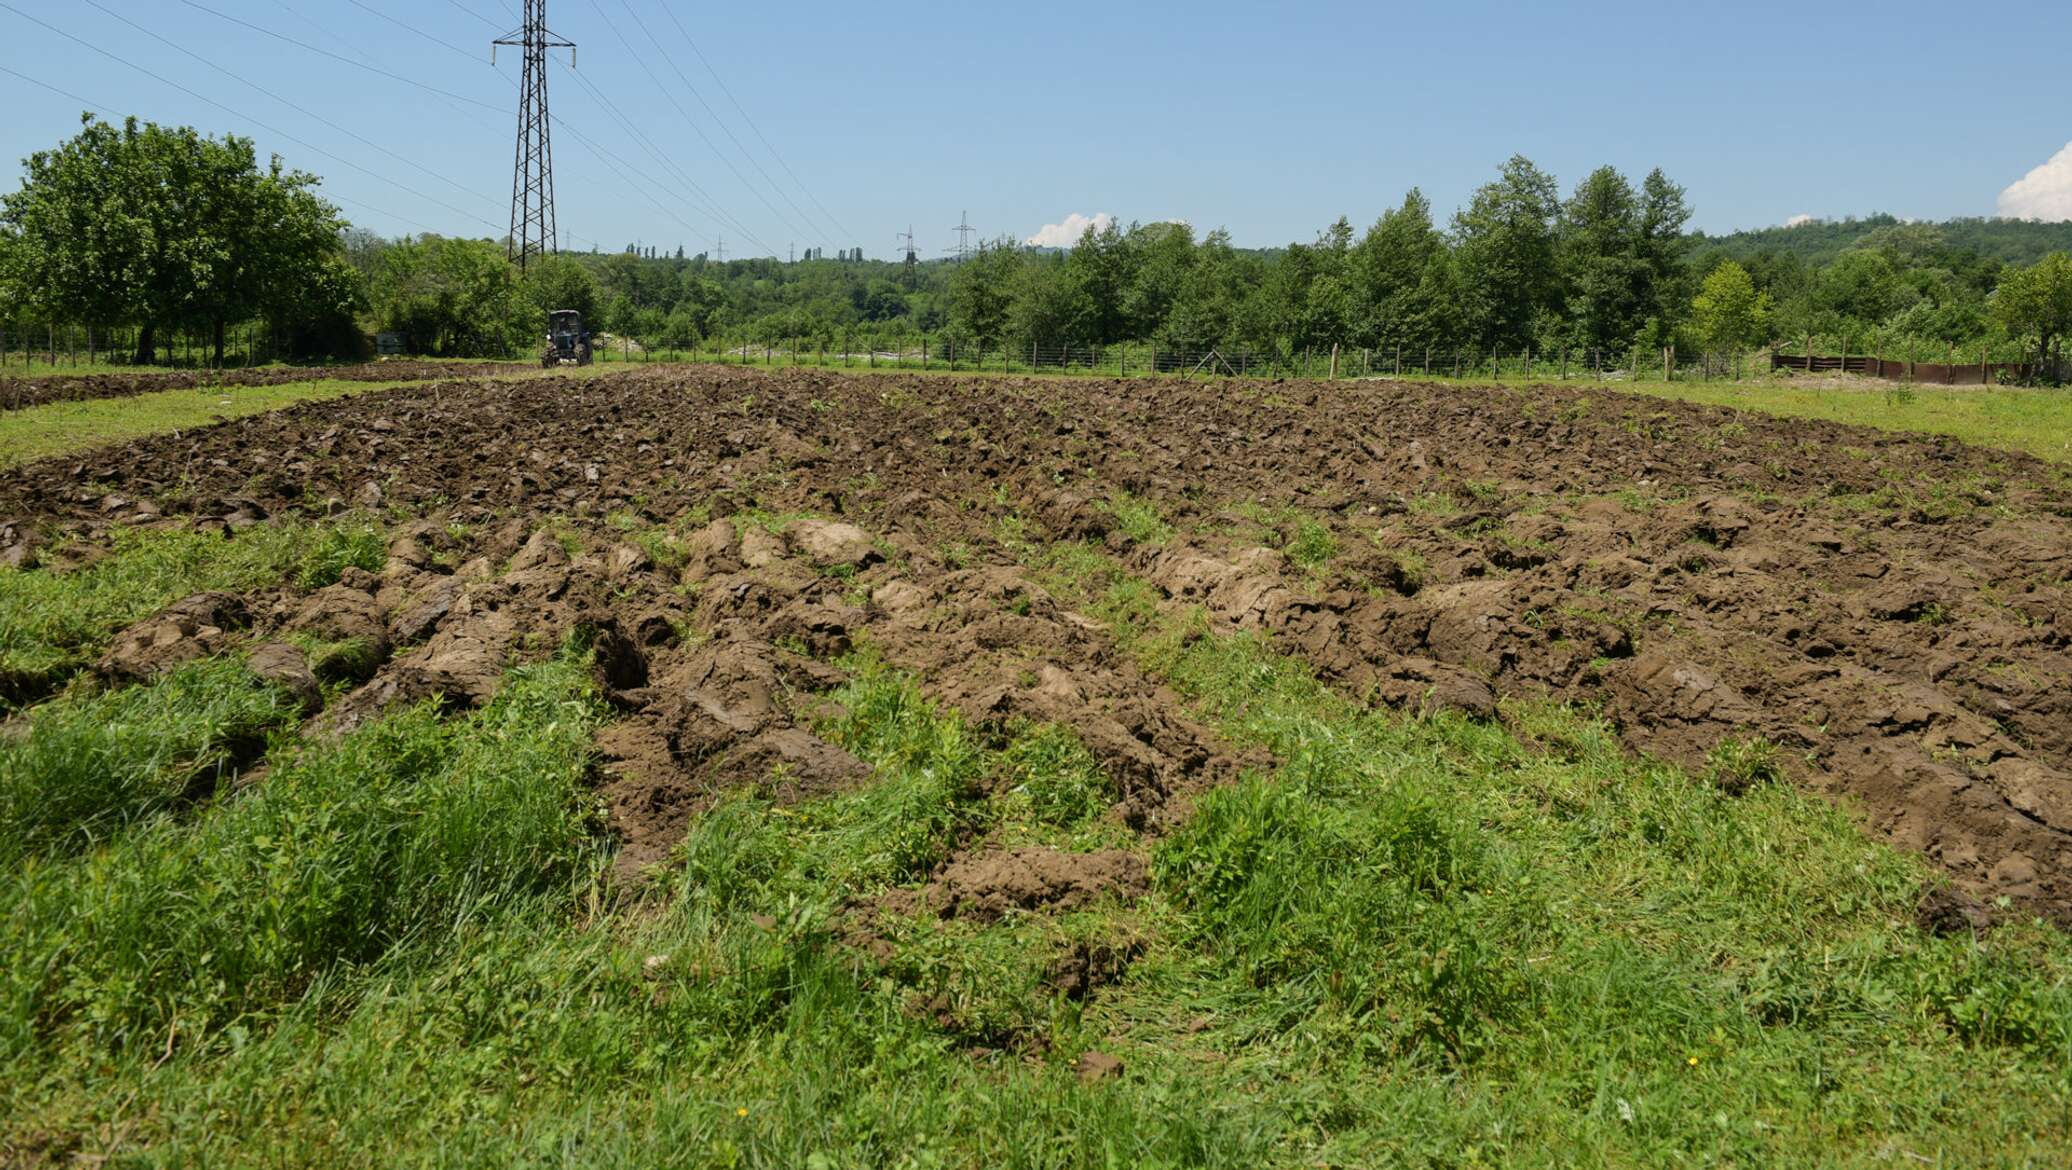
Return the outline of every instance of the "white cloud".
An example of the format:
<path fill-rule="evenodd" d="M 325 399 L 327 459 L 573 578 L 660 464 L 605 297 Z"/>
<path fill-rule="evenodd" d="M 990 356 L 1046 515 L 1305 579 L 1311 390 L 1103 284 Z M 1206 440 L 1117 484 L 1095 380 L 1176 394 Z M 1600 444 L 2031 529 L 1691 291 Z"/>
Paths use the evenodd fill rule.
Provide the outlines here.
<path fill-rule="evenodd" d="M 2072 142 L 2068 144 L 2052 158 L 2004 190 L 1998 198 L 1998 211 L 2002 217 L 2051 221 L 2072 221 Z"/>
<path fill-rule="evenodd" d="M 1789 228 L 1794 228 L 1808 225 L 1816 222 L 1815 217 L 1809 214 L 1800 214 L 1793 216 L 1786 220 L 1782 226 Z"/>
<path fill-rule="evenodd" d="M 1077 213 L 1070 214 L 1060 223 L 1046 225 L 1024 241 L 1028 246 L 1061 248 L 1074 246 L 1090 226 L 1097 232 L 1103 231 L 1114 222 L 1114 217 L 1107 212 L 1100 212 L 1090 217 Z"/>

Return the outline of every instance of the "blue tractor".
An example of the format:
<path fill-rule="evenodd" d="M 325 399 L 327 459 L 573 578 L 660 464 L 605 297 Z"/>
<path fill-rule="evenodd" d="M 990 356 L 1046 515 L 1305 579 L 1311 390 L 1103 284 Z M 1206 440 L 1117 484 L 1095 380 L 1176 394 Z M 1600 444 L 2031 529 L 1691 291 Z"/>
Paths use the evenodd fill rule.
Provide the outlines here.
<path fill-rule="evenodd" d="M 575 310 L 557 310 L 549 313 L 549 326 L 547 344 L 543 354 L 543 368 L 554 368 L 565 365 L 586 366 L 592 363 L 593 358 L 590 334 L 584 328 L 581 313 Z"/>

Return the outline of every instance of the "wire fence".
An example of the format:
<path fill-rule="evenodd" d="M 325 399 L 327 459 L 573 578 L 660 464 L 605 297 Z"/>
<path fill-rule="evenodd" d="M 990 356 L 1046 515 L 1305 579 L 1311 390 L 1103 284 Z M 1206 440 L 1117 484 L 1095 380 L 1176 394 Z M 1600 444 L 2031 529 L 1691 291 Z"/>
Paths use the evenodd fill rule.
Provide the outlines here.
<path fill-rule="evenodd" d="M 1184 348 L 1137 342 L 1106 345 L 983 345 L 921 334 L 890 343 L 878 338 L 861 346 L 838 339 L 748 340 L 715 339 L 694 347 L 646 346 L 627 338 L 605 337 L 597 341 L 596 360 L 611 363 L 695 361 L 744 366 L 915 370 L 1124 377 L 1148 376 L 1333 379 L 1342 378 L 1395 378 L 1554 381 L 1732 381 L 1766 373 L 1771 367 L 1762 353 L 1680 353 L 1672 347 L 1661 350 L 1579 348 L 1553 351 L 1425 347 L 1380 349 L 1347 347 L 1259 350 L 1243 347 Z"/>
<path fill-rule="evenodd" d="M 12 367 L 85 372 L 97 369 L 135 365 L 142 331 L 134 326 L 59 325 L 17 322 L 0 326 L 0 370 Z M 283 360 L 288 346 L 259 322 L 225 327 L 223 357 L 217 360 L 214 329 L 162 329 L 155 331 L 150 366 L 188 369 L 253 367 Z"/>
<path fill-rule="evenodd" d="M 950 335 L 921 333 L 863 336 L 854 331 L 842 335 L 777 339 L 719 335 L 688 345 L 670 345 L 603 333 L 595 338 L 595 360 L 606 363 L 703 362 L 736 365 L 1133 377 L 1152 376 L 1263 378 L 1395 378 L 1555 381 L 1735 381 L 1780 370 L 1810 373 L 1846 373 L 1887 380 L 1979 385 L 2072 380 L 2072 364 L 2060 354 L 2041 362 L 2006 345 L 1949 346 L 1939 363 L 1850 351 L 1845 340 L 1834 357 L 1817 336 L 1751 353 L 1683 353 L 1676 350 L 1574 348 L 1550 350 L 1441 347 L 1181 347 L 1139 341 L 1107 345 L 1041 344 L 982 344 Z M 131 366 L 141 335 L 137 328 L 18 324 L 0 327 L 0 368 L 87 371 Z M 158 330 L 151 365 L 179 368 L 244 368 L 283 360 L 288 346 L 259 322 L 226 328 L 222 361 L 217 360 L 212 330 Z M 511 361 L 538 357 L 537 351 L 501 354 Z"/>

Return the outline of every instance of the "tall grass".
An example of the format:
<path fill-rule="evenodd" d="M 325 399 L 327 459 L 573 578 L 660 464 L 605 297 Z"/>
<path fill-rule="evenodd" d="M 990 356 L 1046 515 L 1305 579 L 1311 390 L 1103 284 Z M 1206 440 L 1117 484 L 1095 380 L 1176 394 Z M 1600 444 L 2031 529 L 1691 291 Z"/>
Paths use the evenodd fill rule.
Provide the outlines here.
<path fill-rule="evenodd" d="M 188 665 L 151 684 L 98 694 L 70 696 L 31 710 L 23 733 L 0 741 L 0 867 L 10 867 L 26 855 L 85 847 L 111 836 L 124 825 L 190 797 L 206 795 L 259 754 L 269 733 L 291 724 L 300 716 L 297 700 L 253 676 L 235 659 L 218 659 Z"/>
<path fill-rule="evenodd" d="M 1402 719 L 1348 702 L 1270 646 L 1171 612 L 1097 553 L 1078 548 L 1049 562 L 1136 656 L 1232 741 L 1270 749 L 1279 765 L 1199 798 L 1178 832 L 1150 843 L 1155 883 L 1142 898 L 980 922 L 880 901 L 960 850 L 1011 842 L 1129 844 L 1129 831 L 1086 808 L 1088 756 L 1059 728 L 981 729 L 926 701 L 914 680 L 859 656 L 820 730 L 878 767 L 874 786 L 785 809 L 743 790 L 694 819 L 669 879 L 616 906 L 565 880 L 582 846 L 545 846 L 547 878 L 499 864 L 470 886 L 454 851 L 427 847 L 436 865 L 383 864 L 382 894 L 344 857 L 301 846 L 268 867 L 167 876 L 191 898 L 235 875 L 289 903 L 333 872 L 357 892 L 324 947 L 269 951 L 271 964 L 167 963 L 154 991 L 38 1016 L 37 1044 L 0 1076 L 1 1120 L 0 1142 L 60 1134 L 66 1154 L 205 1164 L 675 1165 L 705 1167 L 1086 1167 L 2062 1164 L 2072 1147 L 2066 985 L 2072 949 L 2054 929 L 2017 923 L 1980 939 L 1929 937 L 1910 922 L 1924 867 L 1866 839 L 1841 812 L 1768 780 L 1731 796 L 1709 780 L 1623 754 L 1609 728 L 1553 706 L 1514 706 L 1503 725 Z M 402 723 L 342 769 L 385 792 L 454 784 L 445 764 L 413 764 L 408 785 L 379 780 L 422 745 L 483 736 L 485 727 Z M 244 936 L 288 924 L 254 894 L 229 915 L 168 931 L 151 948 L 255 950 Z M 423 837 L 411 816 L 338 846 L 395 859 Z M 1084 1082 L 1074 1061 L 1094 1048 L 1123 1059 L 1122 1076 Z M 1055 972 L 1074 958 L 1104 971 L 1102 987 L 1066 991 Z M 573 771 L 558 752 L 532 783 L 566 800 Z M 504 775 L 509 747 L 487 737 L 469 769 Z M 581 838 L 557 814 L 519 836 L 546 843 Z M 58 915 L 10 922 L 91 921 L 84 896 Z M 219 1042 L 164 1044 L 195 1022 Z M 94 1023 L 128 1019 L 134 1044 Z M 526 728 L 559 718 L 533 707 Z"/>
<path fill-rule="evenodd" d="M 233 1021 L 264 1016 L 341 969 L 369 962 L 410 938 L 453 931 L 526 894 L 565 886 L 590 834 L 577 792 L 598 712 L 581 662 L 566 659 L 517 673 L 492 704 L 461 722 L 445 723 L 431 704 L 394 716 L 333 743 L 307 743 L 277 762 L 264 782 L 186 823 L 159 821 L 116 839 L 108 848 L 76 863 L 28 864 L 12 875 L 2 950 L 13 959 L 0 979 L 0 1050 L 16 1056 L 64 1036 L 112 1050 L 173 1044 L 176 1034 L 202 1042 Z"/>

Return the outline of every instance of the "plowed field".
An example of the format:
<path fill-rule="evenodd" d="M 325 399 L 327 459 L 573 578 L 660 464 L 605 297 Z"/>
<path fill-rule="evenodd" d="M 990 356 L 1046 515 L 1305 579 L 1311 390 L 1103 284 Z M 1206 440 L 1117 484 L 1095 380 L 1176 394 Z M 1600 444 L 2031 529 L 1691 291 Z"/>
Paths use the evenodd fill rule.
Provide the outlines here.
<path fill-rule="evenodd" d="M 870 635 L 972 714 L 1020 713 L 1070 721 L 1133 779 L 1130 799 L 1150 816 L 1170 793 L 1227 776 L 1226 764 L 1158 691 L 1114 668 L 1109 650 L 1047 601 L 1010 613 L 1007 600 L 1039 593 L 1000 545 L 1000 524 L 1014 517 L 1054 539 L 1096 541 L 1175 600 L 1202 605 L 1217 622 L 1264 633 L 1350 692 L 1405 706 L 1452 706 L 1488 718 L 1506 697 L 1553 695 L 1603 708 L 1632 747 L 1700 767 L 1721 745 L 1768 744 L 1762 766 L 1849 801 L 1878 833 L 1945 866 L 1965 888 L 2072 918 L 2072 491 L 2062 471 L 2025 457 L 1835 426 L 1573 390 L 1473 391 L 1395 384 L 982 382 L 708 370 L 625 373 L 590 382 L 498 383 L 312 406 L 0 477 L 0 515 L 77 530 L 313 511 L 371 497 L 480 534 L 450 555 L 479 566 L 516 553 L 541 518 L 667 525 L 698 509 L 716 523 L 690 537 L 690 564 L 666 571 L 609 542 L 537 582 L 426 576 L 419 551 L 401 557 L 360 607 L 374 628 L 427 588 L 466 609 L 493 592 L 496 627 L 466 647 L 480 680 L 449 661 L 441 638 L 391 664 L 358 704 L 486 681 L 519 633 L 600 618 L 617 622 L 663 670 L 652 635 L 680 617 L 766 645 L 787 634 L 825 642 Z M 658 855 L 691 795 L 719 781 L 669 773 L 767 729 L 670 730 L 671 752 L 628 730 L 618 735 L 645 781 L 624 781 L 625 816 L 636 860 Z M 741 510 L 840 521 L 856 576 L 829 577 L 798 529 L 744 547 L 719 520 Z M 552 596 L 515 623 L 508 609 L 533 586 Z M 679 577 L 702 585 L 695 604 L 673 596 Z"/>

